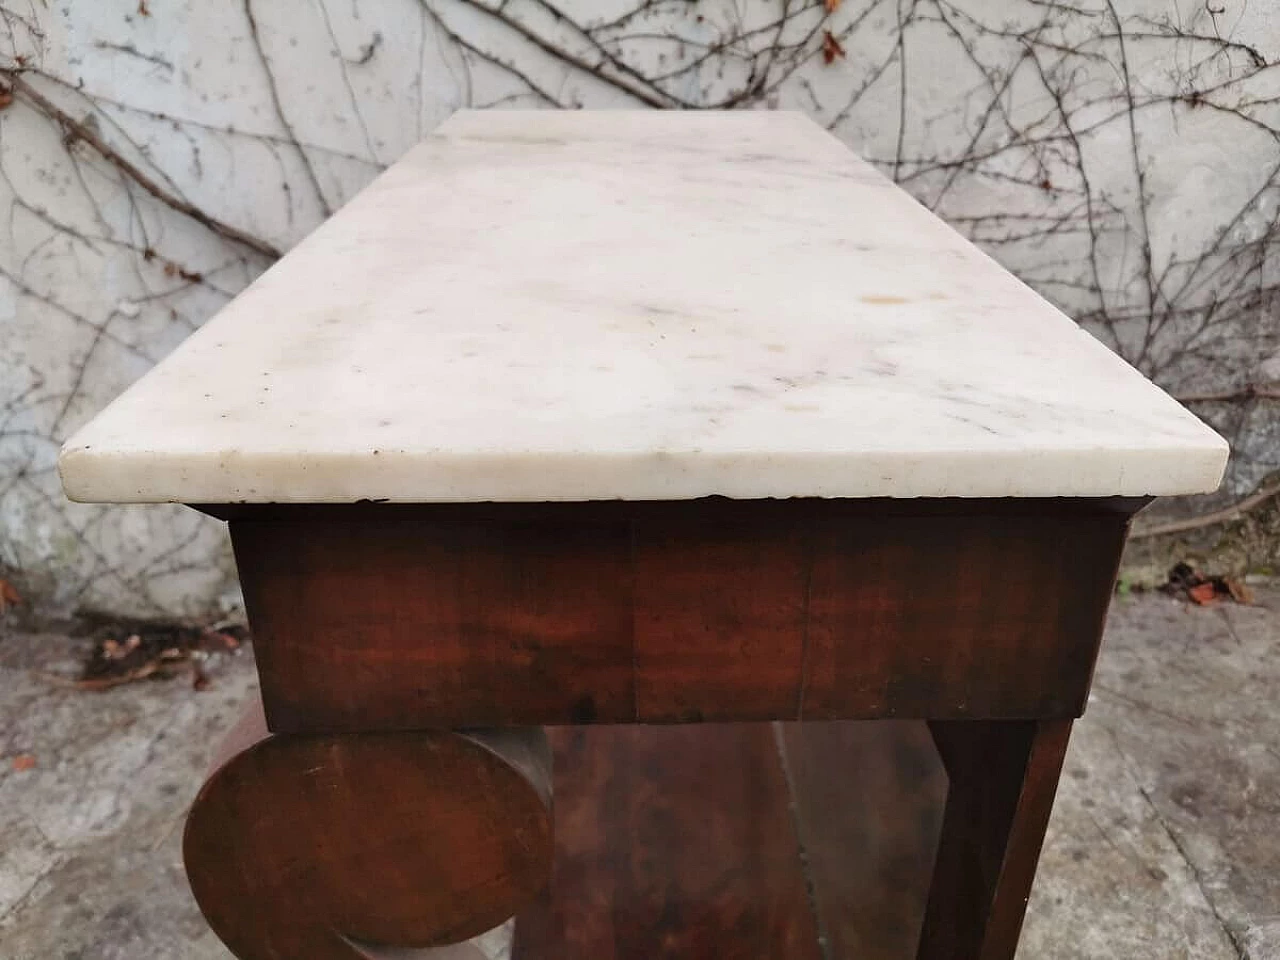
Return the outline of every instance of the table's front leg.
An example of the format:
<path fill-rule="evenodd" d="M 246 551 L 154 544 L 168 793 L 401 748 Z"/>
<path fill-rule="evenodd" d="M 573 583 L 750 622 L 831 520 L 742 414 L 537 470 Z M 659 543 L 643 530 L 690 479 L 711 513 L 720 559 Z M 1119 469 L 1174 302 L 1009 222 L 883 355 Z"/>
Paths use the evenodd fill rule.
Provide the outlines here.
<path fill-rule="evenodd" d="M 378 947 L 424 948 L 456 944 L 496 926 L 524 907 L 551 875 L 550 753 L 539 728 L 464 733 L 442 730 L 311 735 L 270 735 L 259 703 L 254 703 L 229 739 L 191 810 L 184 838 L 184 858 L 194 894 L 209 923 L 239 960 L 361 960 L 388 955 Z M 459 960 L 480 955 L 461 947 L 429 952 L 433 960 Z"/>
<path fill-rule="evenodd" d="M 917 960 L 1013 960 L 1071 729 L 1071 720 L 1037 721 L 979 721 L 933 722 L 930 726 L 950 781 L 944 817 Z"/>

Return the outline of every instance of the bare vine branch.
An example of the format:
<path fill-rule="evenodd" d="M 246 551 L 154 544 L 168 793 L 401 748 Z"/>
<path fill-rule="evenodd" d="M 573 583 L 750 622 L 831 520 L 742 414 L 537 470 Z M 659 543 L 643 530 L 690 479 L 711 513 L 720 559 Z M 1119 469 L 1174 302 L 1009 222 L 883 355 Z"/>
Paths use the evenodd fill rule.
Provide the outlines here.
<path fill-rule="evenodd" d="M 1143 540 L 1190 532 L 1233 522 L 1241 519 L 1249 513 L 1265 505 L 1280 495 L 1280 483 L 1275 483 L 1266 486 L 1225 508 L 1185 519 L 1138 527 L 1130 533 L 1130 540 Z"/>
<path fill-rule="evenodd" d="M 85 143 L 127 178 L 166 206 L 186 216 L 222 237 L 239 244 L 263 256 L 273 260 L 283 256 L 282 251 L 270 243 L 222 221 L 166 189 L 144 171 L 117 151 L 93 130 L 69 114 L 14 71 L 0 69 L 0 82 L 24 99 L 34 108 L 58 124 L 73 140 Z"/>
<path fill-rule="evenodd" d="M 1135 536 L 1150 538 L 1230 523 L 1276 499 L 1269 479 L 1280 471 L 1280 134 L 1280 64 L 1265 38 L 1246 36 L 1206 4 L 1170 16 L 1157 2 L 1013 0 L 993 6 L 976 0 L 623 0 L 601 16 L 588 0 L 274 0 L 281 6 L 212 5 L 236 52 L 209 73 L 231 70 L 234 88 L 213 85 L 155 38 L 159 7 L 136 36 L 127 29 L 87 39 L 68 58 L 61 32 L 44 29 L 45 5 L 0 1 L 0 131 L 6 134 L 0 154 L 0 291 L 18 302 L 24 331 L 42 325 L 68 341 L 60 367 L 37 349 L 0 363 L 0 494 L 74 545 L 76 573 L 62 573 L 64 597 L 131 594 L 137 607 L 167 603 L 155 585 L 216 561 L 218 540 L 199 522 L 164 514 L 141 558 L 125 555 L 122 511 L 68 506 L 59 496 L 53 460 L 64 434 L 281 255 L 278 246 L 232 224 L 243 217 L 187 196 L 265 204 L 290 232 L 296 208 L 312 223 L 345 201 L 391 157 L 455 107 L 524 106 L 689 109 L 802 108 L 1228 437 L 1233 449 L 1227 484 L 1196 518 L 1148 522 Z M 53 548 L 42 554 L 0 531 L 0 565 L 52 564 Z M 37 162 L 13 146 L 43 120 L 51 133 L 38 177 L 14 165 Z M 184 95 L 144 96 L 119 74 Z M 388 25 L 415 23 L 420 34 L 405 45 Z M 80 64 L 104 56 L 111 68 L 93 75 Z"/>

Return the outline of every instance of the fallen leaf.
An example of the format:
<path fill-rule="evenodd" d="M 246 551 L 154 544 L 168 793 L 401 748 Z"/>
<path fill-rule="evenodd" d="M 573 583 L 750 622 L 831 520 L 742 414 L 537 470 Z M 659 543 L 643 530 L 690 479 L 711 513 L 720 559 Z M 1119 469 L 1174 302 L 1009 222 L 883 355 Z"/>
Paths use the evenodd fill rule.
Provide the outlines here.
<path fill-rule="evenodd" d="M 822 53 L 825 64 L 830 65 L 837 58 L 845 58 L 846 54 L 845 50 L 838 40 L 829 29 L 824 32 L 822 44 Z"/>
<path fill-rule="evenodd" d="M 1208 581 L 1195 585 L 1189 588 L 1187 592 L 1191 600 L 1200 605 L 1206 605 L 1214 602 L 1217 598 L 1217 591 L 1213 583 Z"/>
<path fill-rule="evenodd" d="M 1202 582 L 1204 578 L 1191 566 L 1184 562 L 1179 562 L 1170 570 L 1166 586 L 1170 592 L 1180 589 L 1184 589 Z"/>
<path fill-rule="evenodd" d="M 22 598 L 15 588 L 6 580 L 0 578 L 0 613 L 2 613 L 11 606 L 21 605 Z"/>
<path fill-rule="evenodd" d="M 105 690 L 149 677 L 157 673 L 160 668 L 159 662 L 152 662 L 123 674 L 103 677 L 82 679 L 70 682 L 75 689 L 97 691 Z"/>
<path fill-rule="evenodd" d="M 107 690 L 117 686 L 150 678 L 189 678 L 196 689 L 204 689 L 209 681 L 199 665 L 212 657 L 233 655 L 250 640 L 248 629 L 233 622 L 224 622 L 212 627 L 183 622 L 99 619 L 95 631 L 98 638 L 88 651 L 78 678 L 48 677 L 51 681 L 87 691 Z"/>
<path fill-rule="evenodd" d="M 31 770 L 36 767 L 37 763 L 35 756 L 30 754 L 21 754 L 14 757 L 12 761 L 12 766 L 13 770 L 20 772 Z"/>
<path fill-rule="evenodd" d="M 130 634 L 123 644 L 111 639 L 104 640 L 102 646 L 104 655 L 107 659 L 114 660 L 123 659 L 139 647 L 141 643 L 141 637 L 137 634 Z"/>
<path fill-rule="evenodd" d="M 835 13 L 839 8 L 843 0 L 825 0 L 825 8 L 828 14 Z"/>
<path fill-rule="evenodd" d="M 137 11 L 140 16 L 147 17 L 151 16 L 148 3 L 148 0 L 139 0 Z"/>
<path fill-rule="evenodd" d="M 10 106 L 13 101 L 13 95 L 11 91 L 6 89 L 0 89 L 0 111 Z"/>
<path fill-rule="evenodd" d="M 224 631 L 210 631 L 206 638 L 215 648 L 220 647 L 230 650 L 237 650 L 240 646 L 240 640 L 232 634 Z"/>
<path fill-rule="evenodd" d="M 1255 601 L 1254 595 L 1252 589 L 1242 581 L 1228 576 L 1224 581 L 1227 590 L 1234 601 L 1240 604 L 1247 605 L 1252 605 Z"/>

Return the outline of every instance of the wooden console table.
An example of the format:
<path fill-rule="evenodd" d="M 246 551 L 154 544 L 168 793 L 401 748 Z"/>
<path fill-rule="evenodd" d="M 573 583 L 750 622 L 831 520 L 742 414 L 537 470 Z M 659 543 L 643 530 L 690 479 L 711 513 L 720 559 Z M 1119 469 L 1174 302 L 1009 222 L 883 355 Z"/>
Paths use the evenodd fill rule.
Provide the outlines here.
<path fill-rule="evenodd" d="M 1073 718 L 1082 713 L 1128 519 L 1152 496 L 1213 490 L 1223 471 L 1227 445 L 1173 401 L 810 121 L 790 113 L 490 113 L 460 113 L 406 156 L 67 443 L 60 462 L 67 493 L 78 501 L 183 502 L 229 522 L 261 674 L 261 697 L 229 740 L 190 813 L 184 847 L 193 891 L 212 926 L 242 960 L 353 960 L 433 947 L 454 958 L 481 954 L 463 942 L 517 915 L 514 951 L 519 960 L 714 958 L 1005 960 L 1013 955 Z"/>

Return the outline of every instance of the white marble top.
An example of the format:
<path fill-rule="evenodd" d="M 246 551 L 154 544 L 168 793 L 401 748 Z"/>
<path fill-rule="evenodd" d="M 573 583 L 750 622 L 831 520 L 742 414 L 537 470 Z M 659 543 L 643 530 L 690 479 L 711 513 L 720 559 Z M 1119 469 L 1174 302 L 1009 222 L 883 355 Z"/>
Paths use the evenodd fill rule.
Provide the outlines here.
<path fill-rule="evenodd" d="M 1003 497 L 1173 494 L 1213 490 L 1228 455 L 1225 442 L 1075 324 L 805 117 L 792 113 L 462 112 L 450 119 L 67 442 L 59 462 L 68 496 L 84 501 L 291 502 L 645 499 L 800 497 Z"/>

